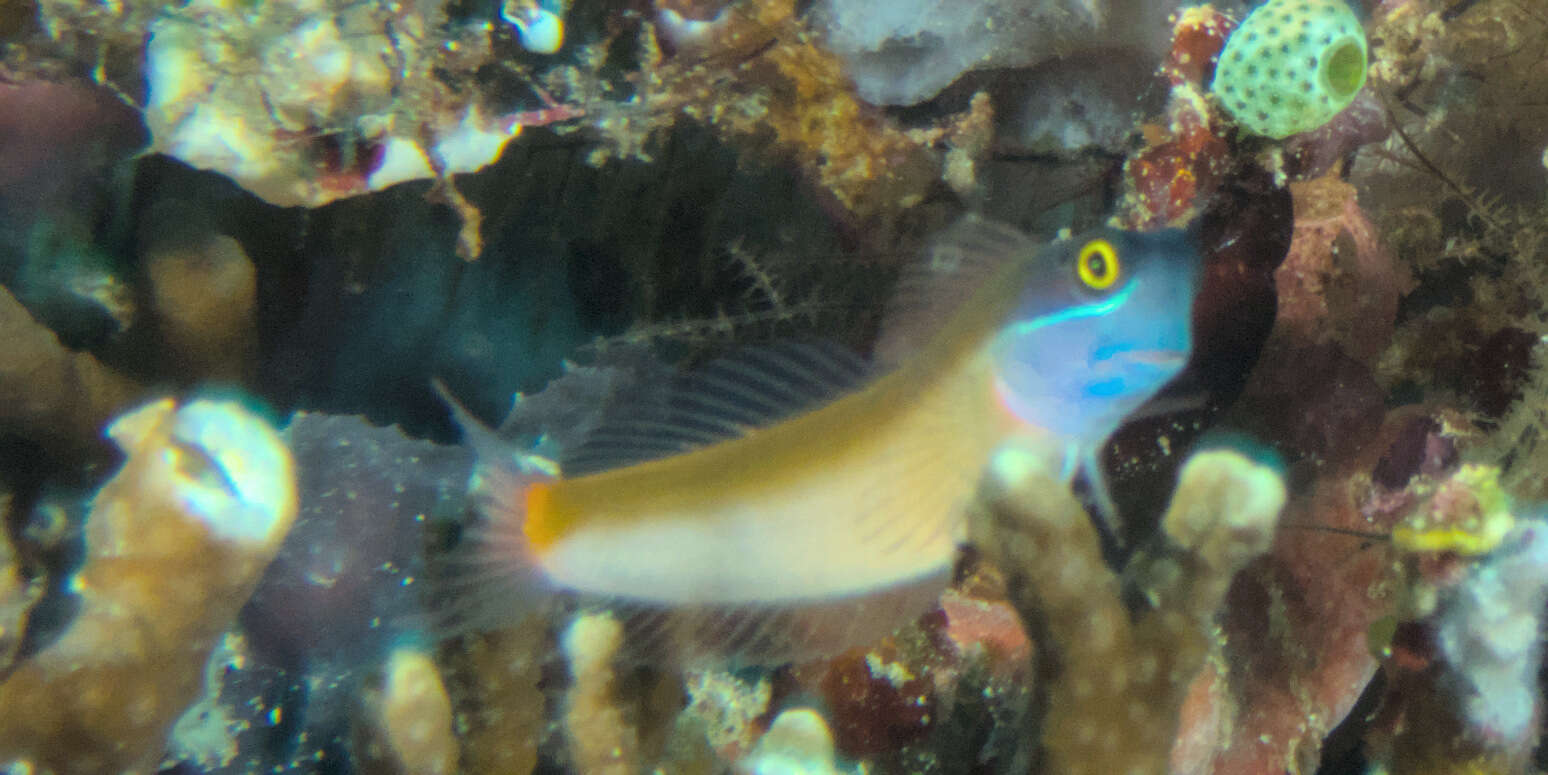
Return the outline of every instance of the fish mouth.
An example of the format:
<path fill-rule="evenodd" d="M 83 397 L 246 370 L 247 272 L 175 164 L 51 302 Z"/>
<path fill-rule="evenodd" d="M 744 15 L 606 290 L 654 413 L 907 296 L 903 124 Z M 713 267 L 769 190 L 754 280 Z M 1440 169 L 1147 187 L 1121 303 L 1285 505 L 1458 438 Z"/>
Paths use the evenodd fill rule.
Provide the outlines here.
<path fill-rule="evenodd" d="M 1133 349 L 1111 354 L 1093 364 L 1083 383 L 1082 394 L 1084 398 L 1102 400 L 1145 400 L 1173 378 L 1186 365 L 1188 352 L 1168 349 Z"/>

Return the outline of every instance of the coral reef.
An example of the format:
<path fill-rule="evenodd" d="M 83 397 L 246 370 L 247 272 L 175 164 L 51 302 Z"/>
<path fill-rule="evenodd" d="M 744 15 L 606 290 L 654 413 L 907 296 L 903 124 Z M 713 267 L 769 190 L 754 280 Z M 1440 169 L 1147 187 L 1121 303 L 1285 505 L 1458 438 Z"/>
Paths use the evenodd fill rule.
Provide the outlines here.
<path fill-rule="evenodd" d="M 1532 773 L 1548 768 L 1541 749 L 1548 397 L 1548 16 L 1533 0 L 1276 0 L 1192 5 L 1144 0 L 508 0 L 504 2 L 0 0 L 0 723 L 0 769 L 34 772 L 303 773 L 1118 773 Z M 901 263 L 968 210 L 1047 236 L 1111 221 L 1135 229 L 1187 227 L 1205 258 L 1188 369 L 1112 437 L 1104 476 L 1071 487 L 1013 444 L 999 451 L 981 483 L 951 585 L 920 618 L 873 642 L 779 666 L 686 663 L 651 648 L 648 616 L 562 595 L 542 614 L 491 632 L 441 631 L 466 603 L 440 581 L 480 523 L 469 516 L 470 451 L 460 446 L 433 383 L 539 454 L 558 456 L 676 373 L 746 343 L 819 337 L 874 350 Z M 1082 504 L 1105 477 L 1120 519 L 1094 522 Z M 245 398 L 274 408 L 276 432 Z"/>

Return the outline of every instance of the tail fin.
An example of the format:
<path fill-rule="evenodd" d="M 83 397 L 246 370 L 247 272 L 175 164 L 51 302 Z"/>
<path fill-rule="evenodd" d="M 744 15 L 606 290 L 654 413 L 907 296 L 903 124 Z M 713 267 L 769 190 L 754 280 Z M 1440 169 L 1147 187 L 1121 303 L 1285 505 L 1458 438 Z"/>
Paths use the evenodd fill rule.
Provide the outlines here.
<path fill-rule="evenodd" d="M 470 414 L 438 380 L 433 387 L 449 407 L 467 445 L 475 452 L 476 464 L 468 489 L 477 509 L 436 569 L 433 580 L 433 625 L 439 637 L 513 626 L 529 616 L 542 613 L 554 598 L 553 586 L 539 564 L 525 532 L 527 495 L 531 486 L 556 480 L 559 468 L 551 460 L 519 451 Z"/>

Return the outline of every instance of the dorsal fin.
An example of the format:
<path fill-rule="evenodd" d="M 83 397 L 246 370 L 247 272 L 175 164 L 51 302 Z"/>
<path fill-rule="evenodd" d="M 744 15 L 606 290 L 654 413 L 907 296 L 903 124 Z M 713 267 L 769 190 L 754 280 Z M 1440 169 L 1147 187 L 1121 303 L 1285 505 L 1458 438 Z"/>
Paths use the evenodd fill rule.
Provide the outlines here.
<path fill-rule="evenodd" d="M 577 448 L 563 455 L 561 468 L 566 476 L 577 476 L 676 454 L 693 448 L 732 438 L 822 405 L 861 386 L 872 373 L 868 363 L 842 346 L 825 342 L 794 342 L 745 348 L 672 380 L 667 388 L 609 413 Z"/>
<path fill-rule="evenodd" d="M 970 213 L 934 237 L 919 259 L 908 264 L 899 278 L 896 292 L 887 307 L 874 353 L 877 364 L 891 366 L 900 363 L 934 337 L 980 287 L 1009 262 L 1038 248 L 1037 241 L 1012 226 Z"/>

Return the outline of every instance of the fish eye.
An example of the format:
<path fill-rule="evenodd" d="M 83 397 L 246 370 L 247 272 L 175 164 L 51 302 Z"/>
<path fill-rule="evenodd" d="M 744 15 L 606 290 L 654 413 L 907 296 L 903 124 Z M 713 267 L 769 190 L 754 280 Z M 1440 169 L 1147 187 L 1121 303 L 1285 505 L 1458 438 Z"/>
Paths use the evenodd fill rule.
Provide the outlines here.
<path fill-rule="evenodd" d="M 1077 255 L 1077 274 L 1082 283 L 1088 288 L 1094 290 L 1105 290 L 1112 286 L 1119 277 L 1121 266 L 1116 250 L 1110 242 L 1104 239 L 1093 239 L 1083 246 Z"/>

